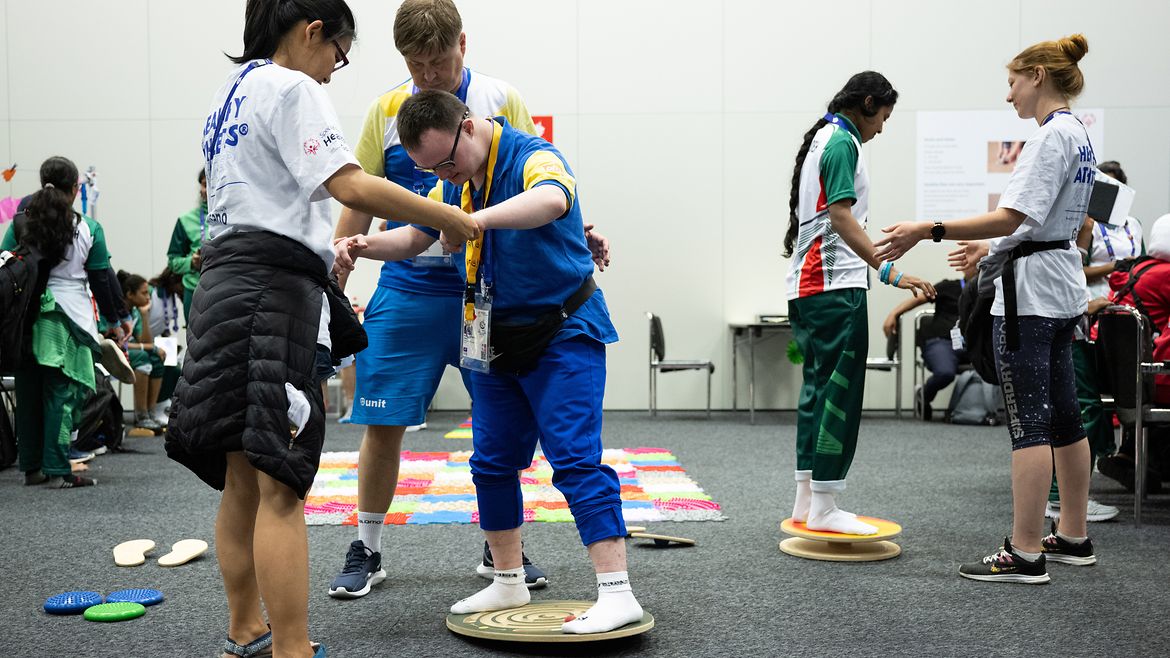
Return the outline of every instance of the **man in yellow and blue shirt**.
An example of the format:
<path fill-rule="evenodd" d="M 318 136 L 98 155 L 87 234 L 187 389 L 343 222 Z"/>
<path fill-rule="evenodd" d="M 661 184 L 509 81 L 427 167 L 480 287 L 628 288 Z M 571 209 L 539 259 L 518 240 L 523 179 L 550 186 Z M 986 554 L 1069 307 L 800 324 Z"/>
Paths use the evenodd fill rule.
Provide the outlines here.
<path fill-rule="evenodd" d="M 451 258 L 437 245 L 417 258 L 385 263 L 363 318 L 370 346 L 356 355 L 356 385 L 350 422 L 367 425 L 359 453 L 358 539 L 350 544 L 343 570 L 331 584 L 328 593 L 336 598 L 359 598 L 387 576 L 381 566 L 381 538 L 384 520 L 396 487 L 402 439 L 407 427 L 421 425 L 447 365 L 459 367 L 459 321 L 464 283 Z M 438 182 L 434 174 L 418 170 L 400 143 L 396 116 L 403 102 L 421 90 L 451 91 L 475 112 L 488 116 L 502 115 L 517 129 L 535 134 L 534 124 L 522 98 L 511 85 L 463 66 L 466 38 L 458 10 L 450 0 L 407 0 L 399 7 L 394 24 L 394 41 L 412 77 L 374 100 L 370 107 L 354 155 L 364 170 L 424 195 Z M 347 208 L 343 210 L 335 235 L 344 236 L 367 233 L 373 217 Z M 407 239 L 430 244 L 433 239 L 390 216 L 385 229 Z M 529 568 L 528 586 L 543 587 L 547 581 L 544 574 L 524 558 Z M 486 547 L 478 572 L 490 578 L 492 559 Z"/>

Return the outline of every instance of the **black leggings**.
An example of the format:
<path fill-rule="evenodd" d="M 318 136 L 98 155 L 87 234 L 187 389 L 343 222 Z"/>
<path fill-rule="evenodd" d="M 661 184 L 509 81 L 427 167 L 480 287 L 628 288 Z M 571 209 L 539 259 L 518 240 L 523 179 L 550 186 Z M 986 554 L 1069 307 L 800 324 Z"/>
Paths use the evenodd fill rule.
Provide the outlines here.
<path fill-rule="evenodd" d="M 1019 316 L 1020 345 L 1018 350 L 1008 351 L 1006 345 L 1006 334 L 1003 317 L 993 317 L 993 331 L 996 363 L 1008 418 L 1008 427 L 1014 450 L 1040 445 L 1050 445 L 1055 448 L 1070 445 L 1086 437 L 1081 420 L 1071 348 L 1073 332 L 1079 318 L 1057 319 L 1038 316 Z"/>

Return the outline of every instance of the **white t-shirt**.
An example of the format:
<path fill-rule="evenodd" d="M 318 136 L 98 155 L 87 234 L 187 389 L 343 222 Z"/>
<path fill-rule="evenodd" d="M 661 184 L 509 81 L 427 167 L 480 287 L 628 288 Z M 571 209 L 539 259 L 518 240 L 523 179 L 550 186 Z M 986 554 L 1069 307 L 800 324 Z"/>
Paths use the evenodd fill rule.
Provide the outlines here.
<path fill-rule="evenodd" d="M 319 255 L 329 269 L 333 264 L 331 198 L 323 183 L 345 165 L 358 165 L 340 130 L 340 121 L 321 85 L 304 74 L 260 59 L 235 68 L 214 96 L 204 129 L 202 141 L 208 176 L 208 205 L 207 224 L 210 240 L 233 229 L 262 229 L 296 240 Z M 212 139 L 220 113 L 238 79 L 238 84 L 223 116 L 218 140 Z M 248 66 L 254 67 L 241 79 L 241 75 Z M 217 152 L 209 152 L 214 141 Z"/>
<path fill-rule="evenodd" d="M 1091 194 L 1096 164 L 1095 158 L 1085 127 L 1071 114 L 1061 113 L 1052 118 L 1027 140 L 1000 201 L 1000 207 L 1014 209 L 1024 214 L 1026 219 L 1015 232 L 991 246 L 991 255 L 1010 250 L 1024 241 L 1070 240 L 1069 249 L 1042 251 L 1015 261 L 1018 316 L 1032 315 L 1053 318 L 1072 318 L 1086 311 L 1085 281 L 1080 253 L 1075 244 L 1075 237 L 1084 220 Z M 1001 278 L 996 280 L 996 295 L 991 313 L 997 316 L 1005 315 Z"/>
<path fill-rule="evenodd" d="M 1132 217 L 1127 217 L 1122 225 L 1114 225 L 1094 221 L 1089 254 L 1089 266 L 1106 265 L 1118 260 L 1140 257 L 1142 252 L 1143 230 L 1139 221 Z M 1090 298 L 1110 296 L 1110 291 L 1107 274 L 1094 282 L 1088 284 Z"/>

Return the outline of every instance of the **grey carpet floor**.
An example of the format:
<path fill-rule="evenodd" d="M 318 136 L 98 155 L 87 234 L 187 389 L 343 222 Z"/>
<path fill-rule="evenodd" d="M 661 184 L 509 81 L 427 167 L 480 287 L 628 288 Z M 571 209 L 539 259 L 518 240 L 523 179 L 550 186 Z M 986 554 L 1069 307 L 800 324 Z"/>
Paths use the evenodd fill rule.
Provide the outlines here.
<path fill-rule="evenodd" d="M 957 577 L 958 564 L 990 553 L 1010 529 L 1009 443 L 1004 429 L 925 424 L 872 413 L 863 420 L 859 448 L 841 506 L 852 511 L 896 520 L 904 526 L 901 557 L 885 562 L 852 564 L 805 561 L 778 552 L 778 523 L 791 510 L 794 415 L 763 412 L 752 427 L 744 414 L 667 413 L 652 421 L 645 413 L 613 412 L 606 416 L 605 441 L 611 447 L 657 446 L 671 448 L 691 476 L 723 506 L 728 521 L 660 524 L 653 529 L 695 538 L 695 549 L 657 549 L 630 543 L 630 574 L 640 602 L 657 617 L 657 627 L 642 637 L 576 647 L 511 645 L 467 640 L 445 630 L 443 613 L 450 604 L 487 584 L 473 574 L 483 540 L 473 525 L 389 526 L 384 537 L 388 580 L 363 599 L 337 602 L 325 593 L 356 530 L 348 527 L 310 527 L 312 637 L 327 644 L 330 656 L 468 656 L 472 655 L 849 656 L 1170 656 L 1170 496 L 1150 496 L 1143 528 L 1132 525 L 1132 496 L 1112 482 L 1094 474 L 1093 497 L 1123 508 L 1117 521 L 1090 526 L 1100 561 L 1094 568 L 1051 564 L 1052 584 L 1041 586 L 978 583 Z M 0 473 L 0 602 L 4 656 L 214 656 L 226 626 L 226 608 L 213 552 L 187 566 L 116 568 L 109 550 L 123 539 L 154 538 L 158 556 L 175 540 L 198 536 L 214 544 L 213 525 L 218 494 L 166 458 L 159 439 L 129 439 L 133 453 L 101 456 L 91 464 L 100 486 L 84 490 L 50 490 L 22 486 L 15 468 Z M 588 558 L 570 524 L 535 523 L 524 528 L 527 553 L 549 572 L 552 585 L 535 599 L 589 599 L 594 593 Z M 39 607 L 52 594 L 77 588 L 109 592 L 124 587 L 157 587 L 169 598 L 140 619 L 118 625 L 45 615 Z M 462 414 L 434 413 L 428 430 L 408 435 L 404 447 L 413 450 L 455 450 L 470 443 L 441 439 Z M 333 425 L 327 450 L 357 450 L 361 428 Z"/>

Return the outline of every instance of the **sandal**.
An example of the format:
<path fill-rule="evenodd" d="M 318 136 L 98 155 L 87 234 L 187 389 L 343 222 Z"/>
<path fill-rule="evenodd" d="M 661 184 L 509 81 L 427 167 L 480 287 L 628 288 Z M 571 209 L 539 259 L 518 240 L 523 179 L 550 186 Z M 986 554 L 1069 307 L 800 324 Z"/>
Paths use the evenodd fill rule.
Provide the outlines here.
<path fill-rule="evenodd" d="M 272 633 L 269 631 L 263 635 L 246 645 L 239 645 L 229 638 L 225 639 L 223 650 L 224 651 L 223 658 L 230 658 L 234 656 L 242 658 L 264 658 L 272 656 Z"/>
<path fill-rule="evenodd" d="M 225 640 L 223 658 L 230 658 L 234 656 L 245 658 L 266 658 L 272 656 L 272 633 L 269 631 L 247 645 L 242 646 L 236 643 L 229 638 Z M 324 649 L 320 643 L 310 641 L 310 648 L 315 652 L 314 656 L 325 656 Z"/>

